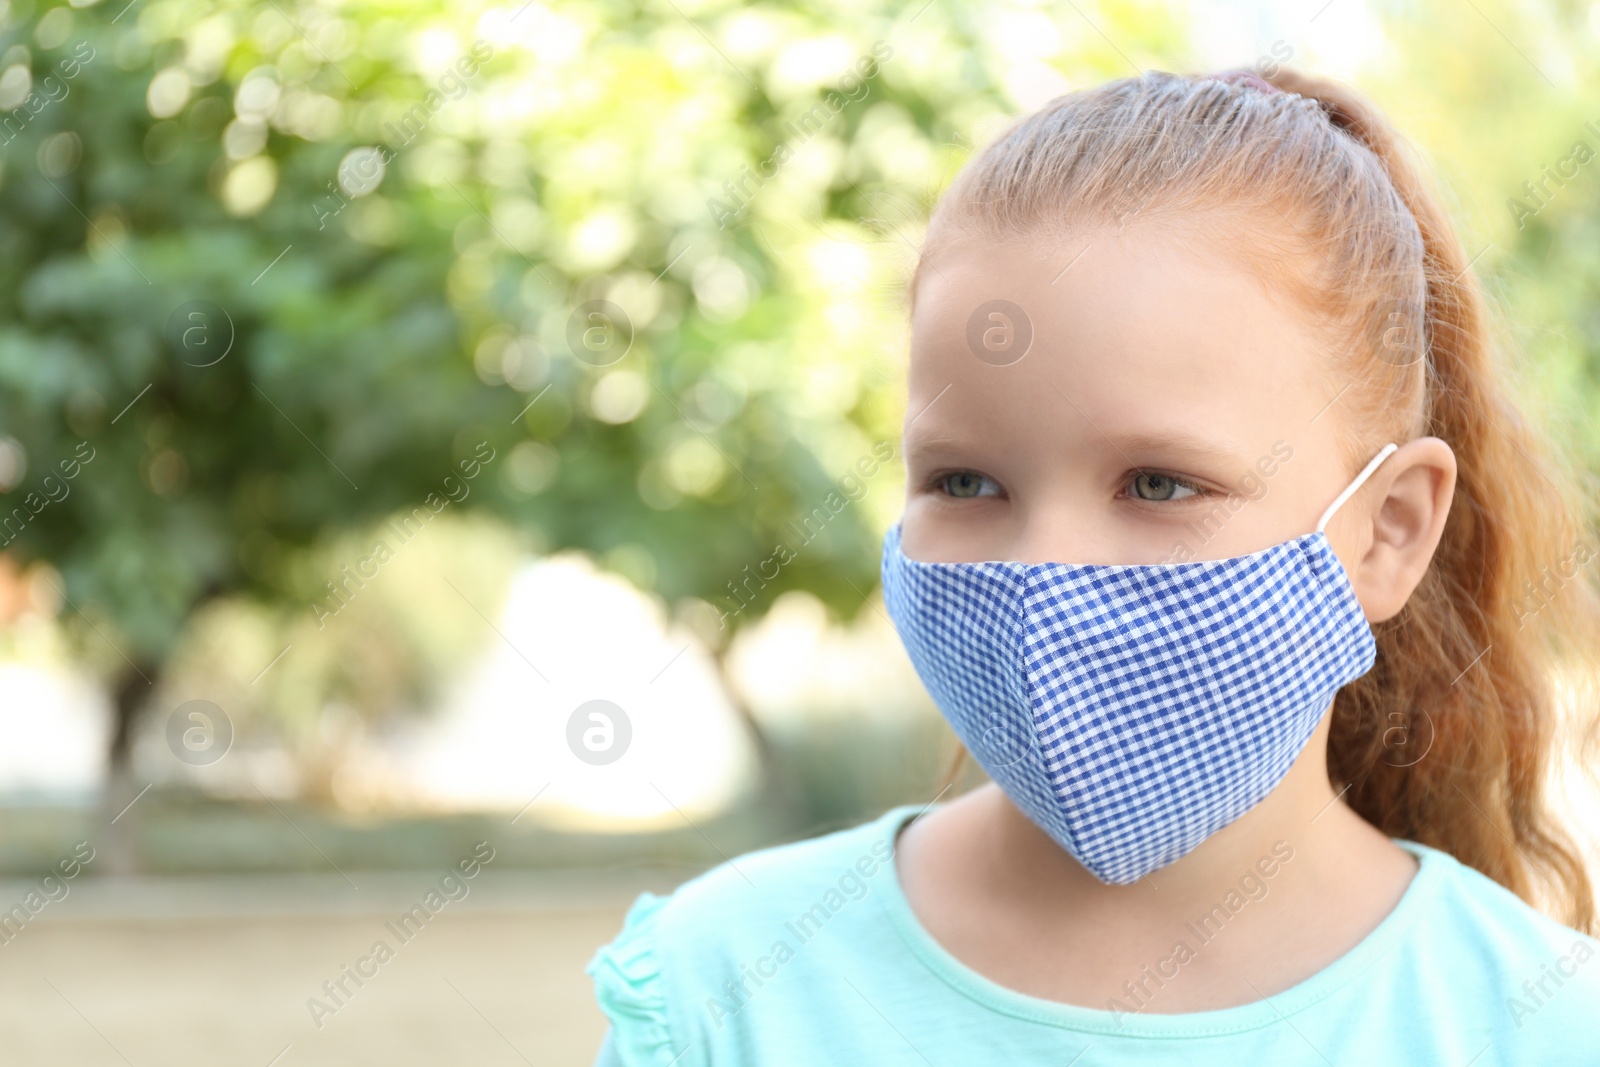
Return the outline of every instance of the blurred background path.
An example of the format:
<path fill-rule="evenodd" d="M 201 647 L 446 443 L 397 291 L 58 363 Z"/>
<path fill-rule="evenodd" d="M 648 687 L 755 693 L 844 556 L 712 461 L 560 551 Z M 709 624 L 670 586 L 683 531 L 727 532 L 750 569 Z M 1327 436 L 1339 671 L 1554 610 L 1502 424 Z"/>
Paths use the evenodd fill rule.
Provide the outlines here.
<path fill-rule="evenodd" d="M 686 875 L 659 871 L 577 872 L 547 875 L 483 870 L 465 897 L 447 904 L 403 945 L 387 926 L 438 882 L 440 872 L 349 872 L 359 891 L 335 875 L 222 876 L 83 882 L 0 947 L 0 1060 L 8 1064 L 204 1067 L 226 1064 L 283 1067 L 380 1063 L 393 1067 L 444 1063 L 565 1065 L 591 1065 L 606 1027 L 582 968 L 598 946 L 613 937 L 633 896 L 646 887 L 662 893 Z M 400 946 L 354 994 L 318 1027 L 306 1002 L 380 940 Z M 18 899 L 37 883 L 0 883 L 0 899 Z"/>

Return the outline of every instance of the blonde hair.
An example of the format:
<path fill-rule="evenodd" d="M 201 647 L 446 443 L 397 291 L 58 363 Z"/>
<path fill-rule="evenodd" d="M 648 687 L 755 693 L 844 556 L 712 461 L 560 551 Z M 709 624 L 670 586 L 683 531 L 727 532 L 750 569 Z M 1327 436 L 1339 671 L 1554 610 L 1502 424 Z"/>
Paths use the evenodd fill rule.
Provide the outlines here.
<path fill-rule="evenodd" d="M 1336 696 L 1328 755 L 1329 775 L 1349 806 L 1382 832 L 1438 847 L 1580 930 L 1595 929 L 1594 891 L 1581 854 L 1548 810 L 1545 791 L 1557 747 L 1560 673 L 1600 647 L 1600 596 L 1579 569 L 1591 550 L 1579 532 L 1594 505 L 1583 484 L 1511 402 L 1498 369 L 1483 295 L 1442 204 L 1388 121 L 1355 90 L 1326 79 L 1283 68 L 1267 79 L 1278 91 L 1199 76 L 1152 72 L 1063 96 L 1013 123 L 963 169 L 936 208 L 911 286 L 939 250 L 966 237 L 1044 241 L 1075 228 L 1193 219 L 1291 293 L 1325 332 L 1335 356 L 1328 380 L 1350 384 L 1338 403 L 1348 461 L 1353 470 L 1384 441 L 1436 435 L 1449 443 L 1459 461 L 1455 497 L 1433 563 L 1399 615 L 1373 627 L 1378 649 L 1375 668 Z M 1595 695 L 1584 674 L 1578 720 L 1584 757 L 1595 749 Z M 963 752 L 946 778 L 954 782 Z"/>

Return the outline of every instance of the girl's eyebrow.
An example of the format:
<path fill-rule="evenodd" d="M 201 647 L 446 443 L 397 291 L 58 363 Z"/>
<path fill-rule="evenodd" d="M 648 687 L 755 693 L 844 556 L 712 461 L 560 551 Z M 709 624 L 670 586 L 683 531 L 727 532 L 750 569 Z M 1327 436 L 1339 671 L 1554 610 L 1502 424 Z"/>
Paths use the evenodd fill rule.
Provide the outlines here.
<path fill-rule="evenodd" d="M 1125 456 L 1135 452 L 1181 452 L 1198 458 L 1234 465 L 1243 462 L 1244 450 L 1225 438 L 1213 439 L 1181 431 L 1146 431 L 1116 435 L 1100 434 L 1112 447 Z M 931 427 L 925 430 L 919 427 L 908 431 L 902 444 L 903 455 L 909 459 L 927 452 L 970 450 L 979 446 L 979 440 L 953 429 Z"/>
<path fill-rule="evenodd" d="M 1212 439 L 1180 431 L 1140 432 L 1107 437 L 1108 442 L 1122 452 L 1173 450 L 1187 453 L 1196 457 L 1235 465 L 1243 462 L 1244 452 L 1235 443 L 1224 438 Z"/>
<path fill-rule="evenodd" d="M 955 430 L 939 428 L 921 429 L 917 428 L 908 431 L 902 443 L 902 454 L 908 459 L 919 456 L 926 452 L 951 451 L 957 452 L 974 448 L 978 440 Z"/>

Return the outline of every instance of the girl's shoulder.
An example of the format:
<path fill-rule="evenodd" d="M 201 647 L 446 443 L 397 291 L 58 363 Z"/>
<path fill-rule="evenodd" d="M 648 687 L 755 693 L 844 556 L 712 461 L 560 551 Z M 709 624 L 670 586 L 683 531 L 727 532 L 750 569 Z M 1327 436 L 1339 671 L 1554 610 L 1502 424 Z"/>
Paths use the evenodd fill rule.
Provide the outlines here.
<path fill-rule="evenodd" d="M 682 884 L 668 896 L 642 892 L 629 909 L 619 934 L 598 950 L 585 968 L 595 985 L 597 999 L 608 1018 L 617 1055 L 624 1064 L 688 1064 L 696 1058 L 685 1053 L 706 1033 L 722 1030 L 790 960 L 802 953 L 815 957 L 859 950 L 864 941 L 854 934 L 874 921 L 873 911 L 860 903 L 882 879 L 895 877 L 892 866 L 895 833 L 919 808 L 903 804 L 868 822 L 804 840 L 760 849 L 732 858 Z"/>
<path fill-rule="evenodd" d="M 1448 981 L 1439 994 L 1490 1013 L 1473 1021 L 1485 1024 L 1510 1047 L 1526 1049 L 1530 1044 L 1570 1050 L 1577 1038 L 1600 1039 L 1600 940 L 1550 918 L 1492 879 L 1445 852 L 1407 841 L 1398 842 L 1430 865 L 1434 873 L 1425 902 L 1424 923 L 1412 946 L 1413 954 L 1425 956 L 1429 970 Z"/>
<path fill-rule="evenodd" d="M 1537 910 L 1507 888 L 1448 853 L 1416 842 L 1400 840 L 1399 845 L 1430 862 L 1435 870 L 1429 904 L 1458 936 L 1470 930 L 1472 936 L 1461 936 L 1461 942 L 1486 962 L 1522 966 L 1536 959 L 1546 959 L 1550 953 L 1583 950 L 1600 954 L 1600 941 L 1563 924 Z M 1596 980 L 1600 982 L 1600 967 L 1596 968 Z"/>

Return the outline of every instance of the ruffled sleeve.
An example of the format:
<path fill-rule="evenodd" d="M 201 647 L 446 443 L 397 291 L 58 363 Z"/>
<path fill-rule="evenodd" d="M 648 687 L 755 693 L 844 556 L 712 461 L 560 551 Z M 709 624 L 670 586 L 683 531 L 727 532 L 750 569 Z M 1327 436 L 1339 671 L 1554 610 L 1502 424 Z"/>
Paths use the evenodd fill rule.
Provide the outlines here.
<path fill-rule="evenodd" d="M 597 1001 L 610 1022 L 609 1049 L 611 1060 L 626 1067 L 686 1067 L 687 1060 L 678 1058 L 684 1049 L 675 1048 L 668 1024 L 665 990 L 656 948 L 657 916 L 668 899 L 646 891 L 636 899 L 625 916 L 622 929 L 610 943 L 601 947 L 584 969 L 594 982 Z"/>

